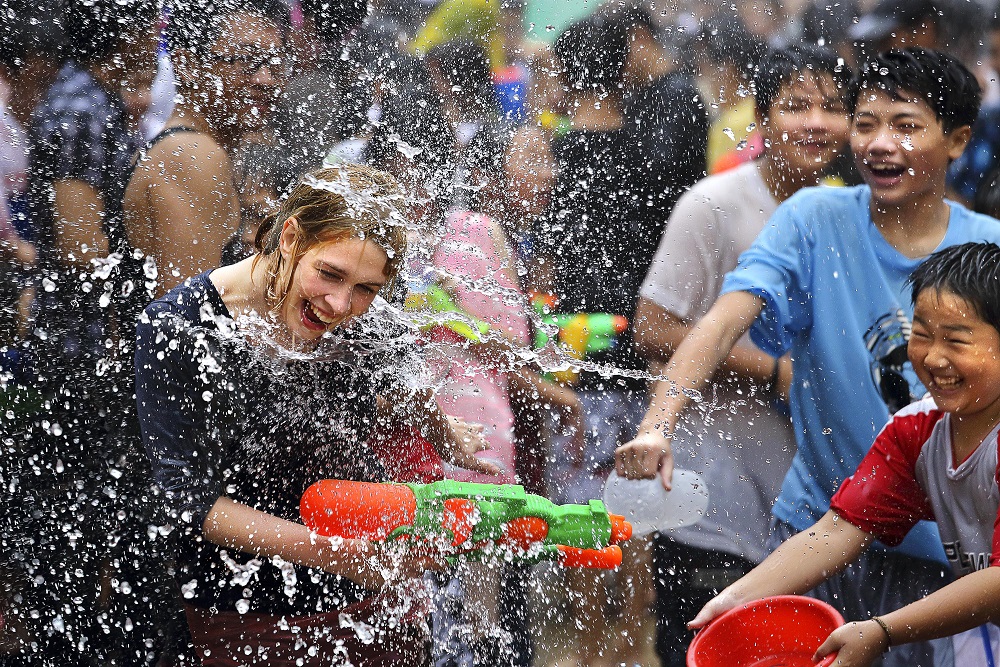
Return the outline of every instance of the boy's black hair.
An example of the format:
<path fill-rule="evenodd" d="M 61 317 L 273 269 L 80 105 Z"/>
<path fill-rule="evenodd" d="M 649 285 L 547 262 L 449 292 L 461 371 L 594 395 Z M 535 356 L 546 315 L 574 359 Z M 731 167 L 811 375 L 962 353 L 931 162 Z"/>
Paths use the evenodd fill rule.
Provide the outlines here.
<path fill-rule="evenodd" d="M 860 67 L 855 76 L 848 99 L 848 104 L 851 114 L 855 112 L 859 96 L 864 92 L 883 92 L 897 100 L 908 101 L 914 96 L 928 104 L 940 122 L 945 133 L 949 133 L 958 128 L 971 125 L 977 119 L 982 97 L 982 90 L 974 74 L 954 57 L 937 51 L 918 47 L 912 47 L 900 50 L 893 50 L 869 57 Z"/>
<path fill-rule="evenodd" d="M 219 37 L 222 29 L 222 21 L 225 17 L 243 12 L 258 15 L 275 23 L 285 37 L 290 29 L 290 16 L 288 5 L 282 0 L 169 0 L 169 8 L 170 14 L 166 32 L 169 48 L 172 52 L 179 49 L 188 49 L 201 55 L 205 54 Z"/>
<path fill-rule="evenodd" d="M 619 22 L 611 21 L 598 13 L 571 24 L 557 39 L 554 50 L 568 83 L 572 89 L 583 92 L 616 92 L 623 82 L 623 73 L 629 50 L 627 32 Z"/>
<path fill-rule="evenodd" d="M 500 115 L 500 109 L 494 89 L 489 61 L 485 50 L 479 42 L 469 39 L 454 39 L 435 46 L 428 51 L 424 59 L 428 65 L 435 68 L 453 90 L 457 89 L 461 101 L 480 111 L 490 114 Z"/>
<path fill-rule="evenodd" d="M 318 35 L 322 41 L 328 44 L 337 44 L 347 35 L 361 25 L 369 13 L 369 5 L 368 0 L 301 0 L 301 11 L 313 18 Z"/>
<path fill-rule="evenodd" d="M 783 86 L 806 74 L 820 75 L 825 74 L 831 76 L 842 95 L 846 97 L 851 84 L 851 72 L 844 62 L 830 49 L 816 45 L 803 44 L 770 49 L 761 60 L 754 74 L 753 81 L 757 110 L 764 116 L 768 115 Z"/>
<path fill-rule="evenodd" d="M 98 61 L 121 49 L 127 39 L 136 28 L 151 25 L 160 12 L 157 0 L 95 0 L 88 2 L 73 0 L 67 3 L 63 20 L 64 30 L 64 55 L 82 64 Z"/>
<path fill-rule="evenodd" d="M 1000 246 L 994 243 L 974 242 L 953 246 L 935 253 L 917 267 L 909 277 L 909 282 L 912 288 L 912 300 L 915 304 L 920 293 L 928 289 L 948 292 L 966 301 L 983 321 L 1000 331 Z"/>

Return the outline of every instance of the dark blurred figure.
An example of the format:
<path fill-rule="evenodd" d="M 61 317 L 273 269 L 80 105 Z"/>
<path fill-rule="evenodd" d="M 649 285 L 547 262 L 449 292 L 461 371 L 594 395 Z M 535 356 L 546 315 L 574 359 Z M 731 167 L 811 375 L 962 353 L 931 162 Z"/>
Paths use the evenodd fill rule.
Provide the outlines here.
<path fill-rule="evenodd" d="M 762 152 L 763 147 L 755 130 L 754 102 L 749 86 L 752 75 L 765 50 L 765 43 L 748 31 L 739 20 L 727 14 L 718 14 L 702 22 L 698 35 L 688 46 L 699 88 L 710 111 L 710 123 L 706 161 L 708 173 L 717 173 L 754 159 Z"/>
<path fill-rule="evenodd" d="M 888 50 L 917 46 L 946 52 L 962 61 L 966 66 L 975 71 L 979 52 L 979 43 L 984 26 L 981 6 L 977 3 L 960 0 L 880 0 L 870 11 L 862 15 L 859 22 L 851 26 L 847 33 L 860 49 L 862 55 L 878 53 Z"/>
<path fill-rule="evenodd" d="M 347 41 L 368 15 L 368 0 L 304 0 L 301 4 L 301 22 L 291 33 L 296 61 L 293 68 L 296 74 L 287 85 L 275 116 L 275 128 L 279 142 L 286 150 L 293 171 L 300 173 L 320 163 L 327 150 L 334 144 L 351 136 L 363 125 L 371 99 L 364 89 L 355 86 L 353 63 L 342 56 Z"/>
<path fill-rule="evenodd" d="M 34 266 L 38 252 L 31 242 L 34 238 L 33 229 L 29 222 L 27 201 L 28 133 L 31 113 L 59 72 L 62 33 L 55 21 L 47 20 L 53 7 L 15 0 L 6 7 L 7 14 L 0 23 L 0 348 L 6 348 L 0 370 L 20 374 L 19 353 L 11 349 L 26 325 L 31 291 L 28 287 L 29 272 Z"/>
<path fill-rule="evenodd" d="M 60 26 L 53 20 L 55 4 L 14 0 L 0 10 L 0 434 L 24 433 L 25 421 L 40 409 L 40 396 L 31 378 L 31 355 L 21 339 L 25 336 L 32 293 L 31 274 L 37 255 L 34 244 L 27 203 L 28 133 L 31 113 L 56 77 L 61 63 L 62 34 Z M 19 564 L 24 560 L 15 554 L 23 534 L 17 523 L 20 514 L 5 510 L 21 503 L 18 479 L 26 473 L 15 451 L 5 450 L 0 468 L 0 506 L 6 509 L 0 513 L 0 614 L 7 620 L 0 629 L 0 663 L 13 663 L 24 641 L 29 641 L 21 616 L 13 607 L 28 585 Z"/>
<path fill-rule="evenodd" d="M 622 110 L 625 72 L 630 50 L 628 29 L 601 13 L 571 25 L 556 41 L 555 52 L 564 72 L 571 128 L 551 143 L 558 174 L 548 211 L 534 226 L 538 251 L 534 268 L 547 267 L 549 276 L 538 270 L 539 287 L 555 296 L 557 313 L 607 313 L 626 316 L 631 321 L 636 308 L 639 289 L 662 234 L 666 213 L 653 205 L 640 174 L 649 167 Z M 633 437 L 645 400 L 645 381 L 620 375 L 609 377 L 585 370 L 573 385 L 583 407 L 585 431 L 582 453 L 569 434 L 554 435 L 547 473 L 548 492 L 557 503 L 583 502 L 600 496 L 603 483 L 613 466 L 615 447 Z M 567 586 L 580 633 L 580 659 L 585 666 L 635 661 L 639 648 L 630 633 L 638 628 L 636 624 L 625 621 L 622 651 L 606 642 L 605 606 L 610 596 L 604 579 L 587 570 L 567 571 Z M 586 360 L 641 372 L 647 365 L 635 349 L 630 326 L 613 350 L 589 356 Z M 645 596 L 648 592 L 625 586 L 624 594 Z"/>
<path fill-rule="evenodd" d="M 679 196 L 705 175 L 709 120 L 706 106 L 692 77 L 670 58 L 666 48 L 658 40 L 657 30 L 647 9 L 635 7 L 612 14 L 611 21 L 618 21 L 627 34 L 629 49 L 624 71 L 625 90 L 623 110 L 627 128 L 633 133 L 645 164 L 635 178 L 644 180 L 642 188 L 648 194 L 647 205 L 668 216 Z"/>
<path fill-rule="evenodd" d="M 18 500 L 11 510 L 16 527 L 15 542 L 28 583 L 13 616 L 27 626 L 31 639 L 20 647 L 29 664 L 143 664 L 154 655 L 135 626 L 142 621 L 113 616 L 112 608 L 130 593 L 128 584 L 117 575 L 117 558 L 124 529 L 118 519 L 121 499 L 118 488 L 125 457 L 111 439 L 118 386 L 106 376 L 116 336 L 108 318 L 112 299 L 131 286 L 109 280 L 119 259 L 108 241 L 120 232 L 122 195 L 130 156 L 140 141 L 130 128 L 128 111 L 122 96 L 136 72 L 155 68 L 157 2 L 140 0 L 100 1 L 68 4 L 61 22 L 65 30 L 65 64 L 33 112 L 29 128 L 29 219 L 37 231 L 39 277 L 36 322 L 30 342 L 39 360 L 38 385 L 45 399 L 39 414 L 16 438 L 23 450 L 7 460 L 18 464 L 5 486 Z"/>
<path fill-rule="evenodd" d="M 984 104 L 972 129 L 972 135 L 962 155 L 950 165 L 948 175 L 948 184 L 953 196 L 968 204 L 978 201 L 979 193 L 984 178 L 1000 164 L 1000 102 L 994 101 L 992 103 Z M 992 11 L 988 26 L 989 64 L 994 76 L 1000 73 L 1000 5 Z"/>
<path fill-rule="evenodd" d="M 477 41 L 463 39 L 446 42 L 429 50 L 425 59 L 434 89 L 442 102 L 442 109 L 455 137 L 458 151 L 458 183 L 477 186 L 469 180 L 473 166 L 484 161 L 500 162 L 507 128 L 502 121 L 500 105 L 494 87 L 487 53 Z M 465 191 L 460 189 L 455 193 L 461 200 Z M 468 201 L 457 201 L 456 205 L 465 205 Z"/>
<path fill-rule="evenodd" d="M 260 226 L 268 216 L 277 211 L 279 198 L 296 182 L 297 172 L 290 170 L 286 152 L 279 147 L 264 143 L 248 143 L 241 147 L 236 159 L 238 174 L 236 185 L 241 211 L 240 227 L 222 250 L 221 266 L 231 265 L 254 254 L 253 244 Z"/>

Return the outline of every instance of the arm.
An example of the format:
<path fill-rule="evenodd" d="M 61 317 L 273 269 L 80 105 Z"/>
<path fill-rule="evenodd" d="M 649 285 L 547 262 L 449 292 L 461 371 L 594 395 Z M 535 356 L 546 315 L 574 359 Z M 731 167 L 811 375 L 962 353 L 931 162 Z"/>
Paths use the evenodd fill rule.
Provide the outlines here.
<path fill-rule="evenodd" d="M 889 633 L 873 620 L 846 624 L 832 633 L 816 652 L 815 660 L 837 651 L 837 659 L 833 667 L 866 667 L 890 646 L 889 637 L 892 645 L 896 645 L 944 637 L 968 630 L 984 623 L 1000 621 L 1000 568 L 993 566 L 967 575 L 924 598 L 881 617 Z"/>
<path fill-rule="evenodd" d="M 650 406 L 639 428 L 637 437 L 616 450 L 616 469 L 619 475 L 629 478 L 652 478 L 659 470 L 665 488 L 669 489 L 673 466 L 670 437 L 682 412 L 691 401 L 686 392 L 701 390 L 729 355 L 733 347 L 762 311 L 764 302 L 758 297 L 747 292 L 733 292 L 721 296 L 684 339 L 671 359 L 666 372 L 666 380 L 656 384 Z"/>
<path fill-rule="evenodd" d="M 636 317 L 635 331 L 636 341 L 640 352 L 650 360 L 667 363 L 693 327 L 682 319 L 648 299 L 640 297 Z M 723 360 L 718 369 L 722 373 L 748 380 L 759 386 L 768 386 L 776 369 L 775 364 L 779 364 L 778 371 L 778 388 L 786 399 L 791 377 L 791 361 L 787 355 L 777 360 L 755 348 L 734 346 L 728 357 Z"/>
<path fill-rule="evenodd" d="M 183 279 L 218 266 L 224 246 L 238 228 L 240 220 L 239 202 L 233 181 L 231 161 L 223 149 L 206 136 L 181 133 L 162 141 L 152 153 L 145 167 L 146 175 L 145 209 L 149 219 L 140 221 L 126 216 L 128 236 L 138 248 L 156 260 L 160 276 L 155 296 L 160 297 Z"/>
<path fill-rule="evenodd" d="M 63 264 L 76 270 L 90 271 L 90 258 L 105 257 L 108 253 L 108 240 L 103 230 L 104 204 L 102 197 L 94 187 L 83 180 L 70 178 L 54 182 L 54 200 L 53 212 L 55 245 L 60 260 Z"/>
<path fill-rule="evenodd" d="M 441 410 L 431 389 L 422 389 L 411 392 L 394 391 L 378 403 L 379 419 L 393 420 L 404 414 L 410 418 L 411 422 L 433 446 L 442 460 L 472 471 L 487 474 L 496 475 L 501 472 L 495 464 L 477 458 L 474 454 L 489 448 L 482 435 L 482 427 L 468 423 L 461 419 L 446 416 Z"/>
<path fill-rule="evenodd" d="M 414 577 L 428 569 L 441 569 L 443 560 L 412 549 L 396 551 L 375 543 L 362 540 L 345 540 L 320 536 L 301 524 L 282 519 L 221 496 L 212 506 L 202 525 L 202 533 L 209 540 L 217 545 L 268 558 L 277 557 L 303 566 L 320 569 L 346 577 L 369 589 L 378 589 L 397 577 Z"/>
<path fill-rule="evenodd" d="M 816 524 L 788 540 L 751 572 L 727 588 L 707 604 L 689 624 L 690 629 L 700 628 L 719 615 L 742 604 L 761 598 L 784 594 L 803 594 L 843 569 L 861 555 L 873 539 L 871 535 L 854 526 L 831 511 L 826 513 Z"/>

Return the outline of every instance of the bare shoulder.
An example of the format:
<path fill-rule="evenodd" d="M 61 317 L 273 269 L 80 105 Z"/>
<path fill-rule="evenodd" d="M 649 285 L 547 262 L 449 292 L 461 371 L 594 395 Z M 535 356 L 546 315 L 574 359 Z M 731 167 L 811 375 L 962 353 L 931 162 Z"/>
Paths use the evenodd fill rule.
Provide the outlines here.
<path fill-rule="evenodd" d="M 146 178 L 154 181 L 164 179 L 194 183 L 212 181 L 222 176 L 227 182 L 231 180 L 233 167 L 232 162 L 224 147 L 206 133 L 185 131 L 175 133 L 158 141 L 151 149 L 142 155 L 137 166 L 137 173 L 141 170 Z"/>

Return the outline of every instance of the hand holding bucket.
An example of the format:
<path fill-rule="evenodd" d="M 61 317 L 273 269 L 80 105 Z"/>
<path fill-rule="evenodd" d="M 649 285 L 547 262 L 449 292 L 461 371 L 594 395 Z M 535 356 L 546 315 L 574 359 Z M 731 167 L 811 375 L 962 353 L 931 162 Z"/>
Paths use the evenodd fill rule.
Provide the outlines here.
<path fill-rule="evenodd" d="M 842 616 L 832 607 L 824 602 L 803 596 L 784 595 L 766 598 L 740 605 L 717 617 L 696 635 L 687 652 L 687 667 L 827 667 L 835 661 L 836 653 L 827 656 L 817 663 L 812 659 L 815 651 L 833 631 L 844 623 Z"/>

